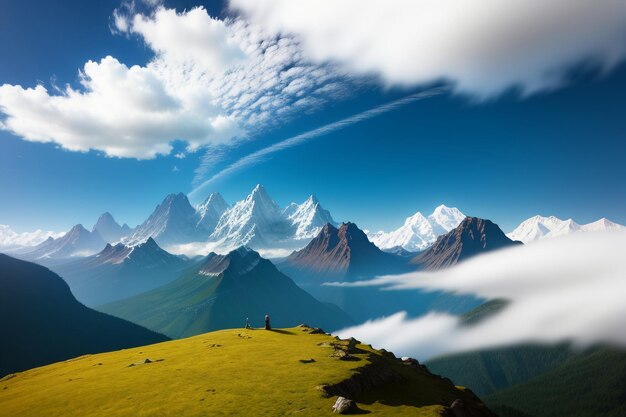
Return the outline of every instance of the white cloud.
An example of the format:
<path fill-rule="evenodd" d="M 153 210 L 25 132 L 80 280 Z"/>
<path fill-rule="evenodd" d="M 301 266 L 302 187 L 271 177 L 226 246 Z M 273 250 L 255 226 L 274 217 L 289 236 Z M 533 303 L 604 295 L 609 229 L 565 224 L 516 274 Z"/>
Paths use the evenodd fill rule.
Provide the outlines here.
<path fill-rule="evenodd" d="M 213 18 L 201 6 L 181 13 L 157 5 L 146 14 L 136 13 L 136 3 L 125 3 L 113 13 L 113 30 L 138 37 L 155 53 L 153 59 L 144 66 L 127 66 L 110 55 L 98 62 L 88 61 L 80 73 L 80 86 L 51 92 L 42 85 L 31 88 L 6 84 L 0 87 L 0 113 L 4 114 L 0 127 L 32 142 L 55 142 L 67 150 L 78 151 L 98 150 L 109 156 L 147 159 L 172 152 L 172 141 L 181 140 L 187 143 L 187 151 L 193 152 L 199 148 L 233 144 L 257 131 L 285 121 L 302 110 L 302 103 L 295 104 L 302 94 L 319 95 L 319 100 L 331 100 L 342 93 L 340 76 L 330 68 L 311 64 L 305 60 L 297 42 L 289 38 L 275 37 L 241 20 L 221 20 Z M 328 84 L 339 86 L 333 94 L 315 93 Z M 297 91 L 283 91 L 291 82 L 301 86 Z"/>
<path fill-rule="evenodd" d="M 45 241 L 48 237 L 57 238 L 63 236 L 66 232 L 58 232 L 37 230 L 32 232 L 26 232 L 18 233 L 12 230 L 10 226 L 0 224 L 0 249 L 2 250 L 15 249 L 23 247 L 34 246 Z"/>
<path fill-rule="evenodd" d="M 133 66 L 129 68 L 110 55 L 99 62 L 87 61 L 81 74 L 81 81 L 84 91 L 79 91 L 68 86 L 63 95 L 51 95 L 42 84 L 30 89 L 6 84 L 0 87 L 0 108 L 6 117 L 4 121 L 5 128 L 29 141 L 40 142 L 55 142 L 69 150 L 76 151 L 99 150 L 110 156 L 145 159 L 167 154 L 172 150 L 171 142 L 175 139 L 184 139 L 192 149 L 207 144 L 228 141 L 240 131 L 234 117 L 222 114 L 216 106 L 206 103 L 202 106 L 177 92 L 166 91 L 166 86 L 153 70 L 147 67 Z"/>
<path fill-rule="evenodd" d="M 494 95 L 512 86 L 517 86 L 526 94 L 557 87 L 563 83 L 568 69 L 586 59 L 606 70 L 623 59 L 626 53 L 626 3 L 622 0 L 550 0 L 484 0 L 477 2 L 454 0 L 398 0 L 372 1 L 350 0 L 230 0 L 231 8 L 241 11 L 252 21 L 274 33 L 297 35 L 309 57 L 319 62 L 339 62 L 348 70 L 358 74 L 378 74 L 387 84 L 408 85 L 428 83 L 445 79 L 453 83 L 459 91 L 484 96 Z"/>
<path fill-rule="evenodd" d="M 505 298 L 512 301 L 503 311 L 479 324 L 469 327 L 460 326 L 457 317 L 439 313 L 417 318 L 408 318 L 403 312 L 338 332 L 342 336 L 350 336 L 400 354 L 426 359 L 440 354 L 529 342 L 554 343 L 564 341 L 572 341 L 580 345 L 608 343 L 626 347 L 626 334 L 623 330 L 623 319 L 626 315 L 626 305 L 623 300 L 626 289 L 626 260 L 622 251 L 626 244 L 626 232 L 599 232 L 584 234 L 575 234 L 500 251 L 474 258 L 448 270 L 379 278 L 354 285 L 379 285 L 389 290 L 434 289 L 476 294 L 488 298 Z"/>
<path fill-rule="evenodd" d="M 128 26 L 127 31 L 141 35 L 146 44 L 164 60 L 171 63 L 182 66 L 200 66 L 203 71 L 220 72 L 225 71 L 238 62 L 246 58 L 246 53 L 242 49 L 243 45 L 236 37 L 236 33 L 230 30 L 226 22 L 209 16 L 205 9 L 198 7 L 181 14 L 177 13 L 174 9 L 161 8 L 157 9 L 153 15 L 147 16 L 136 14 L 133 19 L 132 24 Z"/>

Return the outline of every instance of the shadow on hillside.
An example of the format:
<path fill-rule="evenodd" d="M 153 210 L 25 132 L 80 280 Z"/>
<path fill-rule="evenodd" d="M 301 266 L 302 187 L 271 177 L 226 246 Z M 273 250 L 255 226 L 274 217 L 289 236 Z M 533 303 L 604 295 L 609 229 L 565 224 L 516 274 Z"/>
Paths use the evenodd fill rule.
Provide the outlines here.
<path fill-rule="evenodd" d="M 293 332 L 281 329 L 271 329 L 270 331 L 281 334 L 290 335 L 296 335 Z"/>

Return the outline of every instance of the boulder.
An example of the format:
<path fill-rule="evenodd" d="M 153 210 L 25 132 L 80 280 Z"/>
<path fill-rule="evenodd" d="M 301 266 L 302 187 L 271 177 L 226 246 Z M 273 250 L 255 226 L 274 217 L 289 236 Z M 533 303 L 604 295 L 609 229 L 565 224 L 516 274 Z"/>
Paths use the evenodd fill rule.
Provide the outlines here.
<path fill-rule="evenodd" d="M 346 414 L 355 408 L 356 404 L 351 400 L 341 396 L 339 397 L 338 397 L 335 403 L 332 408 L 334 414 Z"/>

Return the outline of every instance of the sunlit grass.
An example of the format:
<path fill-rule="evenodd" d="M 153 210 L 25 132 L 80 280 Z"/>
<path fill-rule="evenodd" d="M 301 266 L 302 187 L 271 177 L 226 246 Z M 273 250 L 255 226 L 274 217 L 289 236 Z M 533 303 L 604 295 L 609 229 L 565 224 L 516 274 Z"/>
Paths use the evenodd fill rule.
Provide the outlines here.
<path fill-rule="evenodd" d="M 26 371 L 0 381 L 0 416 L 25 416 L 209 416 L 226 415 L 271 416 L 293 414 L 317 416 L 329 414 L 335 398 L 324 398 L 316 387 L 321 384 L 335 384 L 350 377 L 355 369 L 369 363 L 371 353 L 382 356 L 367 346 L 358 345 L 364 353 L 357 353 L 358 361 L 343 361 L 331 358 L 332 348 L 327 346 L 332 337 L 322 334 L 310 334 L 299 328 L 275 331 L 255 330 L 224 330 L 185 339 L 114 352 L 87 356 Z M 463 394 L 440 379 L 415 372 L 393 359 L 383 358 L 408 378 L 406 383 L 390 385 L 374 392 L 367 393 L 358 399 L 360 408 L 381 415 L 414 415 L 435 416 L 442 407 Z M 309 364 L 299 361 L 313 359 Z M 152 363 L 142 363 L 148 358 Z"/>

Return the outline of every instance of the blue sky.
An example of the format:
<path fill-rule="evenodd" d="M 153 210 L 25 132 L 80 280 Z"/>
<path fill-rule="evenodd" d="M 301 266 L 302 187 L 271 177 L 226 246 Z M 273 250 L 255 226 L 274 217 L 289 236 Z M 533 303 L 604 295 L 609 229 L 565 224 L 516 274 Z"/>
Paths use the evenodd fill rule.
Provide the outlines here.
<path fill-rule="evenodd" d="M 582 62 L 570 67 L 559 84 L 546 87 L 526 97 L 513 90 L 485 98 L 471 92 L 457 90 L 405 106 L 281 151 L 260 162 L 212 182 L 204 191 L 220 191 L 231 204 L 244 196 L 258 183 L 263 183 L 279 205 L 302 201 L 313 192 L 337 220 L 349 220 L 372 230 L 397 228 L 414 211 L 429 212 L 441 203 L 457 207 L 467 214 L 490 218 L 507 231 L 534 214 L 553 215 L 583 223 L 604 217 L 626 225 L 626 194 L 624 190 L 626 145 L 623 111 L 626 106 L 626 67 L 618 63 L 606 72 Z M 207 145 L 186 152 L 185 137 L 175 138 L 171 152 L 148 159 L 112 156 L 101 150 L 80 152 L 63 149 L 56 143 L 25 141 L 18 132 L 0 129 L 0 224 L 10 224 L 15 231 L 41 229 L 64 230 L 79 222 L 91 226 L 102 212 L 109 211 L 120 221 L 134 225 L 143 221 L 168 192 L 187 192 L 242 157 L 277 142 L 382 105 L 445 82 L 390 82 L 384 77 L 338 72 L 348 88 L 294 114 L 273 113 L 270 124 L 248 129 L 244 139 L 221 147 L 221 157 L 193 182 Z M 126 65 L 146 65 L 156 54 L 136 33 L 112 33 L 113 13 L 120 1 L 4 2 L 0 13 L 0 83 L 34 88 L 40 82 L 54 95 L 53 87 L 68 84 L 81 91 L 78 72 L 90 59 L 97 62 L 109 55 Z M 224 18 L 225 4 L 203 3 L 210 15 Z M 164 6 L 181 12 L 203 2 L 166 2 Z M 132 13 L 152 13 L 149 5 Z M 173 156 L 180 151 L 187 155 L 182 160 Z"/>

